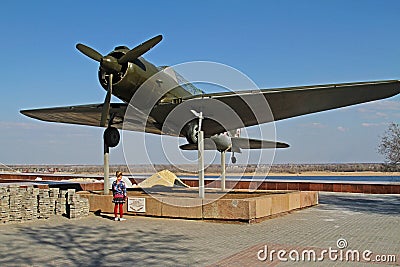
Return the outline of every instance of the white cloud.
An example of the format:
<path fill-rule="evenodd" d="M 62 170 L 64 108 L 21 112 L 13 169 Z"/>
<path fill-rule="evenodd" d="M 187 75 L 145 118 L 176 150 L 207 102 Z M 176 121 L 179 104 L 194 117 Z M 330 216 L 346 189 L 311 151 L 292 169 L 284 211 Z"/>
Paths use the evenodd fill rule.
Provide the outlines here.
<path fill-rule="evenodd" d="M 0 128 L 5 129 L 28 130 L 33 129 L 37 129 L 41 127 L 39 125 L 34 123 L 16 122 L 12 122 L 0 121 Z"/>
<path fill-rule="evenodd" d="M 362 108 L 359 108 L 359 112 L 361 110 L 375 110 L 373 111 L 379 110 L 383 111 L 381 110 L 388 111 L 386 110 L 396 111 L 400 111 L 400 103 L 399 101 L 387 100 L 379 100 L 381 101 L 376 101 L 369 103 L 364 104 Z"/>
<path fill-rule="evenodd" d="M 371 119 L 391 119 L 396 118 L 400 116 L 400 102 L 398 101 L 386 100 L 380 100 L 382 101 L 377 101 L 370 103 L 363 104 L 362 106 L 357 109 L 358 112 L 362 114 L 364 118 Z"/>
<path fill-rule="evenodd" d="M 380 123 L 365 123 L 367 122 L 360 124 L 364 127 L 378 127 L 383 125 L 387 125 L 387 123 L 382 123 L 384 122 Z"/>
<path fill-rule="evenodd" d="M 337 131 L 338 130 L 341 132 L 345 132 L 348 130 L 344 127 L 341 126 L 337 127 Z"/>
<path fill-rule="evenodd" d="M 389 116 L 385 113 L 381 112 L 377 112 L 374 114 L 378 117 L 380 117 L 385 118 Z"/>
<path fill-rule="evenodd" d="M 313 123 L 300 124 L 301 127 L 305 127 L 310 128 L 319 129 L 326 128 L 327 126 L 321 123 L 317 122 L 311 122 Z"/>

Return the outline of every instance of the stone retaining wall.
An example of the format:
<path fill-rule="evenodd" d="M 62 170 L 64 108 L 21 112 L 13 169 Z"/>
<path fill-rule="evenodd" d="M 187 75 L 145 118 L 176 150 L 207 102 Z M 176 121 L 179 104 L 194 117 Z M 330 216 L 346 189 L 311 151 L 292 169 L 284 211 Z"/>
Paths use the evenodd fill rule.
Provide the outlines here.
<path fill-rule="evenodd" d="M 75 189 L 61 190 L 58 188 L 53 188 L 45 189 L 35 188 L 31 185 L 21 185 L 13 184 L 6 186 L 0 187 L 0 223 L 21 222 L 30 221 L 40 219 L 48 219 L 49 217 L 54 215 L 65 216 L 69 218 L 80 218 L 89 214 L 89 203 L 86 198 L 82 198 L 76 194 Z"/>

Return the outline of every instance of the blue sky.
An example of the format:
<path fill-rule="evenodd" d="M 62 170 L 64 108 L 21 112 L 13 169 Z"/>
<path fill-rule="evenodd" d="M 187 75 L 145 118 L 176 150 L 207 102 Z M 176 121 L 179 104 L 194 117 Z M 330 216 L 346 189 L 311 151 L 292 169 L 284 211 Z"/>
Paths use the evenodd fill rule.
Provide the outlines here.
<path fill-rule="evenodd" d="M 234 67 L 247 75 L 261 88 L 392 79 L 400 79 L 400 1 L 365 0 L 353 1 L 284 1 L 202 1 L 196 4 L 185 1 L 152 1 L 147 3 L 130 1 L 114 3 L 107 1 L 7 1 L 2 3 L 2 14 L 0 22 L 2 61 L 1 71 L 0 164 L 102 164 L 102 129 L 40 122 L 22 116 L 18 111 L 23 109 L 104 102 L 105 92 L 100 87 L 97 77 L 98 65 L 75 50 L 76 43 L 81 42 L 93 47 L 105 55 L 117 45 L 134 46 L 157 34 L 163 34 L 164 40 L 144 57 L 156 65 L 170 65 L 199 60 L 219 62 Z M 277 152 L 274 163 L 382 162 L 383 158 L 376 152 L 380 137 L 390 122 L 400 122 L 400 97 L 396 96 L 387 100 L 290 119 L 276 123 L 277 139 L 289 143 L 291 148 Z M 166 163 L 161 151 L 157 146 L 156 137 L 150 136 L 151 144 L 148 149 L 154 163 Z M 111 163 L 124 163 L 123 150 L 119 147 L 111 151 Z M 140 152 L 132 161 L 143 163 Z"/>

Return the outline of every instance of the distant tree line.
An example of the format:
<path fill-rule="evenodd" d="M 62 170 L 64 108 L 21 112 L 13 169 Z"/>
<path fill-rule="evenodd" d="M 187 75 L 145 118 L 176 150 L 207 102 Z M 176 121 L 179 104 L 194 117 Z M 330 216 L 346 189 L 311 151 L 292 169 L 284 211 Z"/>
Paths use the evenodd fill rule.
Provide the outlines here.
<path fill-rule="evenodd" d="M 271 166 L 267 165 L 260 165 L 252 164 L 242 165 L 236 164 L 227 166 L 227 172 L 232 173 L 255 173 L 253 172 L 264 173 L 270 172 L 279 173 L 289 173 L 296 174 L 304 172 L 363 172 L 367 171 L 378 172 L 389 172 L 400 171 L 399 165 L 390 165 L 389 169 L 387 163 L 341 163 L 339 164 L 275 164 Z M 19 172 L 42 173 L 59 173 L 61 172 L 79 174 L 99 174 L 103 173 L 103 166 L 99 165 L 13 165 L 9 166 L 0 166 L 0 172 L 8 172 L 12 171 Z M 177 165 L 160 164 L 156 165 L 136 165 L 132 166 L 122 165 L 110 165 L 110 174 L 113 175 L 118 169 L 124 173 L 152 173 L 167 169 L 175 173 L 190 173 L 195 174 L 197 171 L 197 165 Z M 206 167 L 205 173 L 221 173 L 221 166 L 218 164 L 213 164 Z"/>

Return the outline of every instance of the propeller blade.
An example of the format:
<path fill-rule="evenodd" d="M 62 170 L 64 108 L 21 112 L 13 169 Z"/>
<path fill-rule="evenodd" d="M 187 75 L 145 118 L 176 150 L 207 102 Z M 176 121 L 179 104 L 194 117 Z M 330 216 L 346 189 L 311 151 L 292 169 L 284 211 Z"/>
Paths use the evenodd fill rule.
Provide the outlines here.
<path fill-rule="evenodd" d="M 79 43 L 79 44 L 76 45 L 76 48 L 82 53 L 92 59 L 96 61 L 100 62 L 103 57 L 100 53 L 93 49 L 85 45 Z"/>
<path fill-rule="evenodd" d="M 109 79 L 109 84 L 107 94 L 104 102 L 101 116 L 100 127 L 104 127 L 106 124 L 107 119 L 109 114 L 110 108 L 110 104 L 112 93 L 112 78 L 113 74 L 110 74 Z"/>
<path fill-rule="evenodd" d="M 132 62 L 139 57 L 148 51 L 162 40 L 162 35 L 158 35 L 139 45 L 132 49 L 119 59 L 118 62 L 120 64 L 124 64 L 128 62 Z"/>

